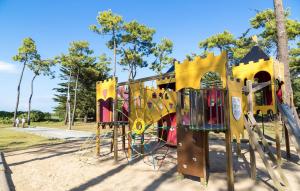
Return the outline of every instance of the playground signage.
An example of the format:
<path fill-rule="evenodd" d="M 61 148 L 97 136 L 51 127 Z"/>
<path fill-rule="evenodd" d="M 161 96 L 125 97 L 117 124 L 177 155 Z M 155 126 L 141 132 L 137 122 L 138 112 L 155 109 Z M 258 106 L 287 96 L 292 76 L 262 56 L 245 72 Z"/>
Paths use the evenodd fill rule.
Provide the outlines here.
<path fill-rule="evenodd" d="M 240 118 L 242 113 L 241 100 L 239 97 L 234 97 L 233 95 L 232 100 L 232 109 L 233 115 L 236 121 L 237 119 L 237 122 Z"/>

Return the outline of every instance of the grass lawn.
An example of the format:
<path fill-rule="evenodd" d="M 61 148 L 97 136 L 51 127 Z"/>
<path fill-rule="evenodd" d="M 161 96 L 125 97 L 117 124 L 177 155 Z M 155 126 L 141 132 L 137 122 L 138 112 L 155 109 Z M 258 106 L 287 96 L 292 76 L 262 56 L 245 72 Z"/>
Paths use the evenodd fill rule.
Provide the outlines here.
<path fill-rule="evenodd" d="M 22 132 L 18 132 L 8 128 L 0 128 L 0 151 L 9 151 L 25 149 L 34 146 L 44 144 L 51 144 L 55 143 L 64 142 L 61 140 L 53 139 L 49 139 L 35 135 L 27 133 Z"/>

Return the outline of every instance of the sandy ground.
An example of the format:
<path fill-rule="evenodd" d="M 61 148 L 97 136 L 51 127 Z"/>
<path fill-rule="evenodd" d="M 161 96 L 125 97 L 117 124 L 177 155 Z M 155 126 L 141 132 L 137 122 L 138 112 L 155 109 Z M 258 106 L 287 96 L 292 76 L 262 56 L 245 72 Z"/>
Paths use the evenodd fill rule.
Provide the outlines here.
<path fill-rule="evenodd" d="M 163 148 L 158 152 L 165 155 L 168 150 L 168 155 L 159 169 L 154 169 L 152 162 L 153 157 L 147 157 L 134 160 L 129 163 L 123 151 L 119 151 L 119 164 L 114 164 L 111 154 L 107 154 L 109 150 L 109 145 L 103 146 L 101 151 L 102 157 L 98 158 L 94 157 L 94 148 L 88 148 L 94 146 L 92 142 L 86 141 L 77 141 L 69 142 L 48 146 L 40 146 L 35 148 L 19 151 L 5 153 L 6 162 L 9 166 L 9 172 L 8 177 L 13 183 L 12 187 L 19 191 L 52 191 L 69 190 L 73 191 L 86 190 L 104 191 L 119 190 L 145 191 L 158 190 L 162 191 L 173 190 L 227 190 L 226 178 L 225 145 L 224 140 L 210 140 L 210 174 L 207 186 L 202 186 L 198 178 L 188 177 L 184 179 L 176 173 L 176 149 L 171 149 Z M 235 154 L 234 157 L 235 190 L 274 190 L 273 183 L 267 174 L 262 162 L 257 154 L 258 180 L 253 182 L 249 177 L 249 154 L 247 145 L 243 143 L 242 148 L 243 157 L 238 158 Z M 283 166 L 284 172 L 291 186 L 290 190 L 300 190 L 300 165 L 299 160 L 292 147 L 292 161 L 287 162 L 284 160 Z M 284 151 L 282 156 L 285 157 Z"/>

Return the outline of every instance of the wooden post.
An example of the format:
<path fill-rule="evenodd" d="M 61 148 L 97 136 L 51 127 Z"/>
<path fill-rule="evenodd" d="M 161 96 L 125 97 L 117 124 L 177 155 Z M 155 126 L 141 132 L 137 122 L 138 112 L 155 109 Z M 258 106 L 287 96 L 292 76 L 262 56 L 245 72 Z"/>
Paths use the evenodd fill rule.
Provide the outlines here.
<path fill-rule="evenodd" d="M 208 158 L 207 157 L 208 153 L 206 149 L 207 147 L 207 142 L 206 144 L 207 139 L 206 136 L 207 132 L 202 131 L 201 130 L 200 135 L 202 138 L 201 143 L 202 141 L 201 145 L 203 146 L 202 150 L 204 154 L 202 158 L 204 159 L 202 159 L 203 161 L 203 165 L 201 171 L 203 171 L 203 177 L 200 177 L 200 181 L 203 186 L 206 186 L 207 184 L 209 174 L 208 173 L 207 162 Z"/>
<path fill-rule="evenodd" d="M 206 141 L 205 139 L 206 146 L 205 150 L 206 156 L 206 164 L 208 169 L 210 167 L 209 160 L 209 132 L 205 132 L 205 137 Z"/>
<path fill-rule="evenodd" d="M 114 160 L 117 164 L 118 160 L 118 126 L 116 123 L 113 128 L 114 128 L 114 134 L 113 132 L 114 136 Z"/>
<path fill-rule="evenodd" d="M 276 148 L 277 160 L 278 164 L 281 164 L 281 150 L 280 137 L 279 128 L 279 124 L 280 114 L 278 114 L 277 117 L 275 124 L 275 128 L 276 144 Z"/>
<path fill-rule="evenodd" d="M 241 145 L 239 141 L 238 143 L 238 139 L 236 143 L 237 151 L 237 156 L 240 157 L 241 155 Z"/>
<path fill-rule="evenodd" d="M 250 171 L 250 175 L 253 180 L 256 180 L 256 160 L 254 147 L 252 147 L 253 143 L 252 144 L 251 139 L 249 139 L 249 143 L 250 161 L 250 166 L 251 170 Z M 246 83 L 248 92 L 247 99 L 247 106 L 248 112 L 254 113 L 253 112 L 253 102 L 252 93 L 253 95 L 252 86 L 252 82 L 249 80 L 248 79 Z"/>
<path fill-rule="evenodd" d="M 131 159 L 132 155 L 132 151 L 131 147 L 132 137 L 131 138 L 132 131 L 130 121 L 131 114 L 130 116 L 131 110 L 130 112 L 131 107 L 130 102 L 131 104 L 131 96 L 130 85 L 130 81 L 128 81 L 128 136 L 127 134 L 128 138 L 128 149 L 127 147 L 128 153 L 128 158 Z"/>
<path fill-rule="evenodd" d="M 285 141 L 286 151 L 286 155 L 287 159 L 290 159 L 291 158 L 290 153 L 290 149 L 289 134 L 286 126 L 283 121 L 283 125 L 285 137 Z"/>
<path fill-rule="evenodd" d="M 98 121 L 97 125 L 96 136 L 96 156 L 100 156 L 100 125 Z"/>
<path fill-rule="evenodd" d="M 119 126 L 117 122 L 118 120 L 118 114 L 117 110 L 118 102 L 117 97 L 118 99 L 117 90 L 117 85 L 115 87 L 115 97 L 113 101 L 114 101 L 113 104 L 113 123 L 114 121 L 113 125 L 114 133 L 113 131 L 114 139 L 114 160 L 116 164 L 118 161 L 118 128 Z M 118 80 L 117 78 L 116 78 L 115 77 L 116 83 L 116 85 Z"/>
<path fill-rule="evenodd" d="M 142 133 L 141 138 L 141 149 L 140 147 L 141 150 L 140 151 L 143 156 L 144 152 L 144 133 Z"/>
<path fill-rule="evenodd" d="M 100 119 L 100 110 L 101 102 L 99 100 L 95 100 L 97 101 L 96 110 L 96 119 L 97 125 L 96 129 L 97 127 L 96 132 L 96 156 L 100 156 L 100 123 L 99 125 Z"/>
<path fill-rule="evenodd" d="M 230 127 L 228 127 L 227 131 L 225 133 L 226 151 L 226 158 L 227 166 L 226 164 L 227 172 L 227 179 L 228 189 L 229 191 L 233 191 L 234 189 L 234 184 L 233 167 L 232 150 L 231 140 L 231 136 Z"/>
<path fill-rule="evenodd" d="M 234 181 L 233 168 L 232 149 L 232 141 L 231 134 L 230 119 L 230 115 L 227 111 L 225 114 L 225 121 L 227 128 L 227 129 L 225 132 L 225 137 L 226 155 L 226 160 L 227 182 L 227 190 L 232 191 L 234 190 Z M 225 103 L 225 107 L 228 108 L 229 108 L 229 103 L 231 100 L 230 96 L 229 98 L 229 93 L 228 86 L 227 84 L 227 89 Z"/>
<path fill-rule="evenodd" d="M 182 95 L 184 92 L 184 90 L 180 89 L 182 90 L 177 91 L 177 95 L 176 112 L 176 118 L 177 134 L 177 140 L 179 140 L 179 135 L 181 126 L 182 120 L 182 115 L 181 111 L 182 107 Z M 181 143 L 177 141 L 177 164 L 179 161 L 180 155 L 179 155 L 180 153 L 178 152 L 179 146 L 183 143 Z M 179 171 L 181 173 L 179 169 L 179 165 L 177 165 L 177 171 Z"/>
<path fill-rule="evenodd" d="M 125 133 L 126 135 L 125 130 L 125 126 L 126 125 L 122 124 L 122 148 L 124 152 L 125 150 Z"/>

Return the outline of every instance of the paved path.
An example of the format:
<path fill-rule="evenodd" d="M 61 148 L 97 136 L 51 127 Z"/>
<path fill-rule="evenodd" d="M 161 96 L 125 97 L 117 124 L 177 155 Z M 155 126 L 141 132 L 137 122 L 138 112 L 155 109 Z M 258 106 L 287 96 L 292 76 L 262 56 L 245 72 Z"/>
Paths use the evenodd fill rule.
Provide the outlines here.
<path fill-rule="evenodd" d="M 95 134 L 91 132 L 72 130 L 66 130 L 54 128 L 39 127 L 29 128 L 15 128 L 14 126 L 13 130 L 17 131 L 30 133 L 45 137 L 50 138 L 62 139 L 69 140 L 84 140 L 89 137 L 94 137 L 95 135 Z"/>

